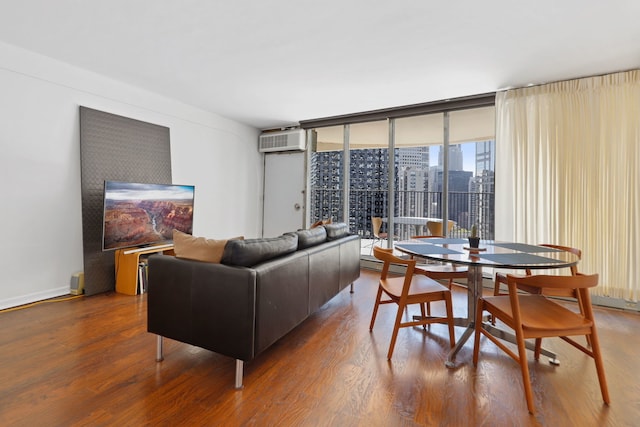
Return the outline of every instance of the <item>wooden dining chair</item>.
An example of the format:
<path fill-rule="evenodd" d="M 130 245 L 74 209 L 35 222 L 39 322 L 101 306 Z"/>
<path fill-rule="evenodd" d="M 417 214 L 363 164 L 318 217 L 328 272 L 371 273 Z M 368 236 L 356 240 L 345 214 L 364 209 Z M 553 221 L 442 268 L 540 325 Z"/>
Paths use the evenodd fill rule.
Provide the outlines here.
<path fill-rule="evenodd" d="M 572 296 L 572 292 L 564 289 L 551 289 L 529 288 L 525 285 L 519 285 L 519 290 L 530 293 L 542 293 L 551 296 Z M 507 295 L 509 294 L 502 291 L 502 285 L 507 285 L 507 275 L 503 273 L 497 272 L 495 276 L 494 285 L 494 295 Z M 550 244 L 541 244 L 538 246 L 541 246 L 573 253 L 580 259 L 582 254 L 581 250 L 576 248 L 565 246 Z M 578 275 L 577 265 L 574 265 L 569 267 L 571 275 Z M 582 306 L 582 301 L 578 298 L 578 302 L 581 313 L 584 313 Z M 524 274 L 528 276 L 533 274 L 531 269 L 526 269 Z M 495 324 L 495 319 L 491 318 L 492 324 Z M 590 339 L 588 339 L 588 343 L 590 346 Z"/>
<path fill-rule="evenodd" d="M 393 249 L 380 248 L 376 246 L 373 250 L 375 257 L 384 262 L 379 282 L 378 290 L 370 324 L 370 331 L 373 330 L 379 306 L 385 304 L 397 304 L 397 311 L 394 326 L 388 352 L 387 359 L 391 361 L 399 329 L 404 327 L 423 326 L 433 323 L 447 323 L 449 332 L 449 343 L 452 348 L 455 344 L 455 337 L 451 293 L 449 289 L 436 281 L 422 274 L 416 274 L 415 268 L 416 260 L 399 258 L 393 255 Z M 444 301 L 446 310 L 446 317 L 425 317 L 423 310 L 424 304 L 436 301 Z M 403 321 L 405 310 L 411 304 L 420 304 L 422 315 L 419 319 Z M 405 276 L 389 277 L 389 271 L 391 263 L 406 266 Z"/>
<path fill-rule="evenodd" d="M 455 279 L 462 279 L 466 280 L 468 275 L 468 267 L 451 263 L 431 262 L 425 258 L 416 257 L 411 254 L 411 259 L 417 259 L 416 271 L 438 281 L 445 282 L 448 289 L 451 289 Z M 428 239 L 441 238 L 444 236 L 437 236 L 429 235 L 427 236 L 412 236 L 411 239 Z M 426 314 L 430 316 L 430 304 L 426 303 Z"/>
<path fill-rule="evenodd" d="M 371 245 L 370 254 L 372 253 L 373 249 L 377 242 L 381 242 L 388 239 L 388 233 L 384 232 L 381 232 L 382 224 L 383 224 L 382 217 L 375 217 L 371 216 L 372 229 L 372 233 L 374 237 L 373 241 Z"/>
<path fill-rule="evenodd" d="M 561 276 L 539 275 L 521 276 L 507 275 L 508 295 L 482 297 L 478 299 L 473 358 L 474 367 L 478 364 L 480 335 L 484 335 L 497 346 L 520 364 L 525 395 L 529 412 L 533 414 L 535 410 L 526 353 L 525 339 L 535 338 L 534 360 L 540 359 L 541 339 L 548 337 L 559 337 L 594 359 L 602 396 L 605 403 L 609 404 L 610 400 L 590 296 L 589 289 L 598 285 L 598 274 L 588 275 L 579 274 L 571 276 Z M 515 331 L 517 349 L 517 354 L 482 326 L 483 312 L 487 312 Z M 539 289 L 551 289 L 566 295 L 571 294 L 574 298 L 582 301 L 582 313 L 578 313 L 551 299 L 542 293 L 526 294 L 517 292 L 520 286 Z M 591 350 L 571 337 L 583 334 L 591 343 Z"/>
<path fill-rule="evenodd" d="M 444 235 L 443 228 L 443 221 L 427 221 L 426 225 L 429 232 L 432 236 L 437 236 L 441 237 Z M 455 223 L 451 220 L 448 221 L 447 231 L 448 231 L 447 235 L 450 235 Z"/>

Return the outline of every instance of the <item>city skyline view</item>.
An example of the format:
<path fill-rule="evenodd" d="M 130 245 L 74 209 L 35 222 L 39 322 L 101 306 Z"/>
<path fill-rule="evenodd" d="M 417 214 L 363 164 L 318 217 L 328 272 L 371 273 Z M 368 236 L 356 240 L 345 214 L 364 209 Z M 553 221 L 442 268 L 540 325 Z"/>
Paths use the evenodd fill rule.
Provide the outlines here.
<path fill-rule="evenodd" d="M 460 147 L 463 154 L 463 165 L 462 170 L 467 171 L 471 171 L 475 176 L 476 168 L 476 142 L 466 142 L 468 143 L 454 144 Z M 442 146 L 438 145 L 436 146 L 429 146 L 429 166 L 438 166 L 439 160 L 439 156 Z"/>
<path fill-rule="evenodd" d="M 371 217 L 388 217 L 389 196 L 394 198 L 394 216 L 405 216 L 431 218 L 442 218 L 444 202 L 447 206 L 447 218 L 456 222 L 457 233 L 465 233 L 471 224 L 478 224 L 483 236 L 493 236 L 494 176 L 495 140 L 487 140 L 450 145 L 449 169 L 446 176 L 442 165 L 441 146 L 427 146 L 399 147 L 394 150 L 395 178 L 393 194 L 389 195 L 389 150 L 385 148 L 358 149 L 349 151 L 350 160 L 349 189 L 343 188 L 342 168 L 343 150 L 318 152 L 313 154 L 311 166 L 311 217 L 313 221 L 330 217 L 349 223 L 352 231 L 365 236 L 372 235 Z M 345 189 L 349 198 L 349 220 L 343 218 Z M 447 176 L 448 192 L 443 194 L 443 181 Z"/>

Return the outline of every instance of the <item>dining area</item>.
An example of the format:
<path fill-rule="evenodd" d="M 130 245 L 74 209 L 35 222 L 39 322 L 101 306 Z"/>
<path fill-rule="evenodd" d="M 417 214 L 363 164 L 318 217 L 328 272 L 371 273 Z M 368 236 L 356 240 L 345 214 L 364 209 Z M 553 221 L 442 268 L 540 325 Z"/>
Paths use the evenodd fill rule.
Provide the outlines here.
<path fill-rule="evenodd" d="M 392 229 L 396 226 L 399 231 L 398 238 L 403 240 L 413 236 L 427 235 L 444 235 L 443 228 L 444 222 L 442 218 L 434 217 L 412 216 L 394 216 L 393 218 L 381 217 L 379 221 L 381 225 L 384 224 L 387 230 Z M 447 234 L 450 235 L 457 222 L 448 219 L 447 224 Z"/>
<path fill-rule="evenodd" d="M 378 216 L 370 216 L 371 235 L 362 235 L 361 246 L 362 250 L 360 255 L 371 256 L 373 253 L 373 246 L 378 245 L 384 245 L 386 241 L 390 240 L 394 242 L 405 240 L 415 237 L 424 236 L 440 236 L 444 235 L 444 222 L 442 218 L 434 217 L 412 216 L 395 216 L 390 218 Z M 446 226 L 447 235 L 459 235 L 468 232 L 452 220 L 448 220 Z"/>
<path fill-rule="evenodd" d="M 546 356 L 556 375 L 562 375 L 561 358 L 543 344 L 553 338 L 558 338 L 591 359 L 590 373 L 597 377 L 602 401 L 607 407 L 611 402 L 589 290 L 598 285 L 598 274 L 581 274 L 578 268 L 582 251 L 567 246 L 531 244 L 490 240 L 481 240 L 479 245 L 472 245 L 469 239 L 434 235 L 426 235 L 397 241 L 390 249 L 383 245 L 373 247 L 374 256 L 383 263 L 369 330 L 374 331 L 377 313 L 382 305 L 393 304 L 397 310 L 386 359 L 392 360 L 399 329 L 404 328 L 427 331 L 435 323 L 442 323 L 448 331 L 440 343 L 449 343 L 443 369 L 455 371 L 469 362 L 479 371 L 478 365 L 489 342 L 502 352 L 503 363 L 517 363 L 521 372 L 520 384 L 513 384 L 513 392 L 523 394 L 529 413 L 534 414 L 542 396 L 534 394 L 532 382 L 545 381 L 544 376 L 531 379 L 529 362 L 540 363 L 540 355 Z M 466 293 L 466 308 L 457 307 L 455 317 L 451 298 L 452 286 Z M 460 351 L 468 344 L 473 346 L 473 352 L 460 361 Z M 410 306 L 420 309 L 408 316 Z"/>
<path fill-rule="evenodd" d="M 377 356 L 395 368 L 389 375 L 397 375 L 397 364 L 405 363 L 402 340 L 415 339 L 417 351 L 423 359 L 437 358 L 430 366 L 429 386 L 450 402 L 452 394 L 446 394 L 451 383 L 465 375 L 466 385 L 473 394 L 470 407 L 483 414 L 511 409 L 538 414 L 562 414 L 559 419 L 541 417 L 541 424 L 522 422 L 487 423 L 485 417 L 473 418 L 478 425 L 637 425 L 637 419 L 613 420 L 606 415 L 625 413 L 624 407 L 637 410 L 639 346 L 634 328 L 617 325 L 617 319 L 633 318 L 640 310 L 640 283 L 638 279 L 638 173 L 637 69 L 629 85 L 627 72 L 608 78 L 581 79 L 570 84 L 533 85 L 523 90 L 507 90 L 496 95 L 495 154 L 487 164 L 477 155 L 472 186 L 468 185 L 467 209 L 452 209 L 453 188 L 442 187 L 442 198 L 436 210 L 427 202 L 415 210 L 405 192 L 401 166 L 389 169 L 388 194 L 362 216 L 366 222 L 371 211 L 385 220 L 375 244 L 366 248 L 366 254 L 383 264 L 390 263 L 386 273 L 374 272 L 377 295 L 371 315 L 369 330 L 379 347 Z M 422 223 L 429 216 L 455 219 L 464 229 L 469 224 L 488 225 L 477 252 L 466 249 L 464 233 L 440 233 L 448 238 L 460 238 L 462 242 L 425 242 L 431 234 Z M 453 286 L 445 279 L 433 279 L 435 264 L 467 277 L 454 279 Z M 429 295 L 402 293 L 405 283 L 415 282 Z M 442 183 L 448 183 L 449 162 L 457 157 L 443 155 Z M 388 334 L 381 335 L 381 315 L 391 311 Z M 390 126 L 389 149 L 394 149 L 396 128 Z M 447 314 L 447 288 L 451 293 L 453 317 Z M 439 176 L 433 175 L 423 193 L 440 188 L 432 184 Z M 392 258 L 375 250 L 375 246 L 392 249 Z M 511 367 L 517 368 L 517 377 L 503 374 Z M 453 345 L 450 341 L 449 323 L 453 323 Z M 415 383 L 424 379 L 419 371 Z M 409 218 L 424 213 L 425 218 Z M 440 287 L 424 278 L 432 278 Z"/>

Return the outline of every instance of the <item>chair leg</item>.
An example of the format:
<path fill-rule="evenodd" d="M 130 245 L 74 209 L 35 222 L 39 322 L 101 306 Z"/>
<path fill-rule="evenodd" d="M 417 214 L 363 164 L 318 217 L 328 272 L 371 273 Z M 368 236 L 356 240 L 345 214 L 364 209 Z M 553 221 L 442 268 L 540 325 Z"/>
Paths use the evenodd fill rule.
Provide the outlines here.
<path fill-rule="evenodd" d="M 476 314 L 474 338 L 473 361 L 473 365 L 477 366 L 479 351 L 480 337 L 482 326 L 482 315 L 484 308 L 484 301 L 479 297 L 477 304 L 477 309 Z"/>
<path fill-rule="evenodd" d="M 524 340 L 521 329 L 519 329 L 515 331 L 516 333 L 516 338 L 518 350 L 518 361 L 521 368 L 522 378 L 528 409 L 531 414 L 535 414 L 535 410 L 533 398 L 533 393 L 530 380 L 530 376 L 528 367 L 525 343 Z"/>
<path fill-rule="evenodd" d="M 500 295 L 500 282 L 496 279 L 494 283 L 494 296 L 496 296 Z"/>
<path fill-rule="evenodd" d="M 538 361 L 540 357 L 541 351 L 542 345 L 541 347 L 542 339 L 540 338 L 536 338 L 538 339 L 535 339 L 534 358 L 537 362 Z"/>
<path fill-rule="evenodd" d="M 395 345 L 397 336 L 400 326 L 402 319 L 403 314 L 406 304 L 400 303 L 398 307 L 396 318 L 393 331 L 389 348 L 387 358 L 389 360 L 391 360 Z"/>
<path fill-rule="evenodd" d="M 382 287 L 379 286 L 377 295 L 373 310 L 370 326 L 369 330 L 372 331 L 376 318 L 378 309 L 380 304 L 380 302 L 382 295 Z"/>
<path fill-rule="evenodd" d="M 603 400 L 608 406 L 610 403 L 610 399 L 607 385 L 602 357 L 600 350 L 599 341 L 596 330 L 595 326 L 591 328 L 592 332 L 590 338 L 593 356 L 595 363 Z"/>
<path fill-rule="evenodd" d="M 422 320 L 426 318 L 425 303 L 420 303 L 420 308 Z M 423 324 L 422 326 L 426 331 L 427 324 Z"/>
<path fill-rule="evenodd" d="M 374 237 L 372 240 L 372 242 L 370 246 L 370 255 L 374 254 L 373 253 L 373 248 L 378 240 L 378 239 Z"/>
<path fill-rule="evenodd" d="M 448 324 L 449 335 L 450 343 L 450 347 L 453 348 L 455 347 L 455 333 L 453 317 L 452 300 L 450 292 L 445 293 L 445 301 Z"/>
<path fill-rule="evenodd" d="M 581 297 L 578 297 L 578 302 L 580 313 L 584 316 L 585 314 L 584 305 L 583 301 Z M 586 335 L 586 339 L 587 345 L 588 347 L 592 348 L 591 335 Z"/>

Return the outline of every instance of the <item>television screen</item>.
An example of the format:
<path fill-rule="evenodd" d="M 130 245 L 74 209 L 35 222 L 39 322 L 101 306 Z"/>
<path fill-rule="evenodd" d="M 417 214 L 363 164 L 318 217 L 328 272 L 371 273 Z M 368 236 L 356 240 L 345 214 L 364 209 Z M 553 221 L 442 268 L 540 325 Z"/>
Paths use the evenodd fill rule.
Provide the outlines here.
<path fill-rule="evenodd" d="M 110 181 L 105 181 L 104 188 L 103 237 L 103 250 L 109 250 L 160 243 L 168 243 L 172 241 L 173 228 L 192 235 L 194 197 L 195 187 L 186 185 L 174 185 L 135 183 Z"/>

